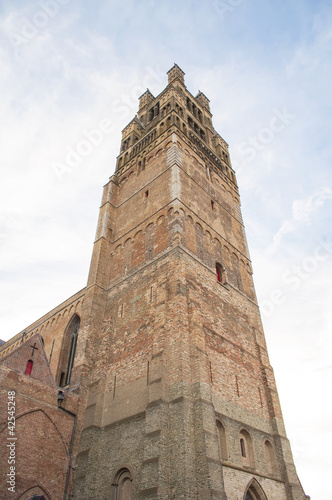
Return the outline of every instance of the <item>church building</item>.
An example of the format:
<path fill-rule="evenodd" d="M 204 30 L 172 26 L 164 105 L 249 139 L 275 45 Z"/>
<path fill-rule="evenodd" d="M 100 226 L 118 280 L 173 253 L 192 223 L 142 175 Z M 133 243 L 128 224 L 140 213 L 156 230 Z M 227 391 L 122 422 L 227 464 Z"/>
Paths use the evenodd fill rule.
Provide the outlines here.
<path fill-rule="evenodd" d="M 168 71 L 168 85 L 157 97 L 148 90 L 139 98 L 138 113 L 124 129 L 115 172 L 104 187 L 87 286 L 0 346 L 1 405 L 0 410 L 0 497 L 5 500 L 67 500 L 308 500 L 297 475 L 285 429 L 272 368 L 270 364 L 252 276 L 252 270 L 241 212 L 238 186 L 226 142 L 214 129 L 209 99 L 200 90 L 195 97 L 185 86 L 184 73 L 176 64 Z"/>

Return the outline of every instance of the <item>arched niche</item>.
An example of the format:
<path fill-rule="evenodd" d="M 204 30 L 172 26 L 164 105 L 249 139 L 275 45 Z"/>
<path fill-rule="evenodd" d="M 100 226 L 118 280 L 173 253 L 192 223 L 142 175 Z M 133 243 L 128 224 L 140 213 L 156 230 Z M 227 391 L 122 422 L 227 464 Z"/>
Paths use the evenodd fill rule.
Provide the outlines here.
<path fill-rule="evenodd" d="M 134 500 L 134 496 L 133 479 L 132 474 L 128 468 L 124 467 L 119 469 L 114 478 L 112 485 L 113 490 L 112 493 L 112 500 Z"/>
<path fill-rule="evenodd" d="M 219 452 L 221 460 L 228 460 L 228 449 L 227 444 L 226 433 L 224 425 L 218 420 L 216 421 L 218 440 L 219 448 Z"/>
<path fill-rule="evenodd" d="M 239 434 L 239 439 L 240 451 L 242 463 L 243 466 L 253 468 L 255 467 L 254 451 L 252 439 L 249 433 L 246 429 L 242 429 Z"/>

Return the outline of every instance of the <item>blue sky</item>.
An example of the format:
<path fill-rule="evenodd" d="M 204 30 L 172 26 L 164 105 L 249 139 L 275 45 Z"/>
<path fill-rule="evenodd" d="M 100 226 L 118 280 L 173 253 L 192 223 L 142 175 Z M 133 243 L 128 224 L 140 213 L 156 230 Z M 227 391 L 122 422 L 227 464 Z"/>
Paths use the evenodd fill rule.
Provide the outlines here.
<path fill-rule="evenodd" d="M 84 286 L 86 281 L 103 185 L 114 170 L 122 130 L 137 112 L 137 98 L 148 87 L 156 96 L 167 84 L 166 73 L 175 62 L 184 70 L 187 87 L 195 96 L 199 89 L 209 97 L 216 130 L 228 141 L 240 189 L 243 213 L 254 270 L 254 277 L 272 364 L 275 370 L 286 426 L 292 445 L 298 473 L 306 491 L 315 500 L 330 500 L 332 493 L 330 481 L 331 461 L 331 335 L 332 205 L 331 152 L 332 7 L 329 1 L 286 0 L 277 2 L 257 0 L 107 1 L 93 2 L 68 0 L 30 1 L 2 1 L 0 9 L 1 125 L 0 161 L 2 172 L 0 191 L 0 262 L 1 284 L 0 337 L 6 340 Z M 100 143 L 60 176 L 57 169 L 92 131 L 99 128 L 106 119 L 109 124 Z"/>

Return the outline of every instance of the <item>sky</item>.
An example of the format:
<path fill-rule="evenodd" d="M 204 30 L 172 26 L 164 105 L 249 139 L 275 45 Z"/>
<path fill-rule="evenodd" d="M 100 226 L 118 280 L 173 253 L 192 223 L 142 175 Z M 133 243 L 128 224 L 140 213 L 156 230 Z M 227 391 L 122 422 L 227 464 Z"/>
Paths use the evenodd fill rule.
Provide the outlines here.
<path fill-rule="evenodd" d="M 3 0 L 0 7 L 0 74 L 1 88 L 0 111 L 0 158 L 1 174 L 0 197 L 0 338 L 6 340 L 85 286 L 87 278 L 103 185 L 113 173 L 120 145 L 121 131 L 138 111 L 137 98 L 148 88 L 156 97 L 167 84 L 167 71 L 176 63 L 183 69 L 188 90 L 194 95 L 200 90 L 210 99 L 214 127 L 228 143 L 240 190 L 243 214 L 270 359 L 274 369 L 287 431 L 299 477 L 307 494 L 314 500 L 330 500 L 332 496 L 331 474 L 332 422 L 331 386 L 332 382 L 331 342 L 332 199 L 331 157 L 332 65 L 332 4 L 327 0 L 281 0 L 274 2 L 259 0 L 120 0 L 94 2 L 67 0 Z"/>

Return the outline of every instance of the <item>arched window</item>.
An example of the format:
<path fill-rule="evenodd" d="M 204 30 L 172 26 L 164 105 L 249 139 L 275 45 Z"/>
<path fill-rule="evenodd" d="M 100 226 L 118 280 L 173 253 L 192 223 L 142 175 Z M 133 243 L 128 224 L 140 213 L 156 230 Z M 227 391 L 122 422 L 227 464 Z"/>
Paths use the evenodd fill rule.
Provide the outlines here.
<path fill-rule="evenodd" d="M 80 319 L 78 315 L 74 315 L 69 324 L 64 334 L 60 358 L 60 361 L 58 367 L 58 381 L 60 388 L 70 383 L 72 371 L 74 363 L 77 342 L 77 338 L 80 325 Z"/>
<path fill-rule="evenodd" d="M 228 454 L 226 436 L 224 425 L 219 421 L 216 422 L 217 429 L 219 448 L 220 458 L 223 460 L 228 460 Z"/>
<path fill-rule="evenodd" d="M 226 282 L 226 275 L 224 267 L 218 262 L 216 264 L 216 273 L 218 282 L 225 284 Z"/>
<path fill-rule="evenodd" d="M 134 500 L 133 483 L 132 476 L 128 468 L 121 468 L 117 473 L 112 484 L 113 488 L 113 495 L 112 500 Z"/>
<path fill-rule="evenodd" d="M 25 371 L 25 375 L 31 375 L 31 373 L 33 366 L 33 362 L 32 360 L 28 360 Z"/>
<path fill-rule="evenodd" d="M 243 428 L 240 432 L 239 439 L 240 451 L 242 463 L 243 466 L 246 467 L 254 468 L 255 464 L 254 457 L 254 453 L 252 441 L 250 434 L 244 429 Z"/>

